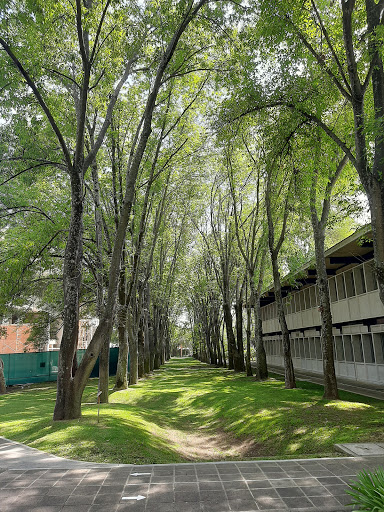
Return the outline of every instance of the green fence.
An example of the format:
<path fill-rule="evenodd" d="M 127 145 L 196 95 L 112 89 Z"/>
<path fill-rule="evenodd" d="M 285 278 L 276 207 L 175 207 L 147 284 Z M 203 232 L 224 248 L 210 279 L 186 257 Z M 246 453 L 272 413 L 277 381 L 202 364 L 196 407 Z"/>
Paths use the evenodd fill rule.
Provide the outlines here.
<path fill-rule="evenodd" d="M 0 354 L 0 358 L 4 361 L 4 372 L 6 385 L 10 385 L 54 381 L 57 379 L 58 356 L 58 351 L 51 351 L 49 352 L 28 353 Z M 118 354 L 119 348 L 110 348 L 110 358 L 109 369 L 110 375 L 115 375 L 117 366 Z M 90 377 L 98 377 L 99 361 L 98 359 Z M 82 358 L 85 350 L 78 350 L 77 355 L 78 363 Z"/>

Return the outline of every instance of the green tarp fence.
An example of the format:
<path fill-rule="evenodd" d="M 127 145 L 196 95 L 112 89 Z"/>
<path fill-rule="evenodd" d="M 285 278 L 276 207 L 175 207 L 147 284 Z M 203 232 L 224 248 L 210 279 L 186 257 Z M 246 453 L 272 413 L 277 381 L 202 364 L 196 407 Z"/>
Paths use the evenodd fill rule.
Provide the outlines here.
<path fill-rule="evenodd" d="M 57 371 L 59 351 L 51 351 L 49 352 L 28 353 L 0 354 L 0 358 L 4 361 L 4 373 L 7 386 L 21 384 L 34 383 L 50 381 L 55 381 L 57 378 Z M 110 358 L 109 369 L 110 375 L 115 375 L 117 366 L 118 354 L 119 349 L 116 347 L 110 349 Z M 90 377 L 98 377 L 99 363 L 98 359 Z M 82 349 L 77 351 L 77 356 L 78 362 L 80 362 L 86 350 Z"/>

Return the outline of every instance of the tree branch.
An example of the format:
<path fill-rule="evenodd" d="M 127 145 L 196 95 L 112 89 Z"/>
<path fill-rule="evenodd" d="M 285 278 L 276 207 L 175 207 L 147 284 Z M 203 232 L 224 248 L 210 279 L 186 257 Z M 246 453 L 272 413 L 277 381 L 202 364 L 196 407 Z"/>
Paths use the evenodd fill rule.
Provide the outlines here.
<path fill-rule="evenodd" d="M 40 208 L 35 206 L 16 206 L 14 207 L 6 207 L 0 211 L 0 218 L 4 218 L 15 215 L 18 213 L 23 212 L 32 212 L 37 213 L 43 216 L 47 219 L 54 224 L 55 224 L 54 220 Z M 13 211 L 8 213 L 4 215 L 1 215 L 2 210 L 3 211 L 7 211 L 8 212 L 10 210 L 16 210 L 18 211 Z"/>
<path fill-rule="evenodd" d="M 46 115 L 49 122 L 58 140 L 63 152 L 67 165 L 69 172 L 72 168 L 72 163 L 69 151 L 62 135 L 50 110 L 46 104 L 39 91 L 36 85 L 26 70 L 21 63 L 14 54 L 8 44 L 0 37 L 0 43 L 4 49 L 16 66 L 21 74 L 24 78 L 28 85 L 32 90 L 38 102 Z"/>
<path fill-rule="evenodd" d="M 342 66 L 332 44 L 327 30 L 323 23 L 322 19 L 316 5 L 314 0 L 310 0 L 314 9 L 322 30 L 323 32 L 329 48 L 336 63 L 342 78 L 348 90 L 349 94 L 351 94 L 351 88 L 348 82 Z"/>
<path fill-rule="evenodd" d="M 331 179 L 328 181 L 325 192 L 325 199 L 323 205 L 323 209 L 320 223 L 324 226 L 329 214 L 330 206 L 330 199 L 333 187 L 335 186 L 336 182 L 340 175 L 348 160 L 348 156 L 346 154 L 339 163 L 335 172 Z"/>
<path fill-rule="evenodd" d="M 114 90 L 112 94 L 107 110 L 106 116 L 97 138 L 93 147 L 85 159 L 84 164 L 84 172 L 91 164 L 95 157 L 102 144 L 105 137 L 106 132 L 110 125 L 112 120 L 112 113 L 122 87 L 128 78 L 131 72 L 131 68 L 134 63 L 137 59 L 136 53 L 128 62 L 123 75 Z"/>
<path fill-rule="evenodd" d="M 322 121 L 314 115 L 306 112 L 300 109 L 298 109 L 292 104 L 291 107 L 302 114 L 302 115 L 316 124 L 339 146 L 348 157 L 352 164 L 357 170 L 357 162 L 350 149 L 334 132 L 331 128 L 330 128 Z"/>
<path fill-rule="evenodd" d="M 61 77 L 72 82 L 77 88 L 80 88 L 80 86 L 75 79 L 71 78 L 71 77 L 60 72 L 56 70 L 49 68 L 43 68 L 46 69 L 48 71 Z"/>
<path fill-rule="evenodd" d="M 83 29 L 82 26 L 82 9 L 81 2 L 80 0 L 76 0 L 76 26 L 78 37 L 80 53 L 82 58 L 83 64 L 84 66 L 89 64 L 87 53 L 85 48 L 84 35 Z"/>
<path fill-rule="evenodd" d="M 50 162 L 46 162 L 38 164 L 37 164 L 27 168 L 23 170 L 18 172 L 0 183 L 0 187 L 1 186 L 7 183 L 13 179 L 14 179 L 20 175 L 30 170 L 40 167 L 48 165 L 52 165 L 52 163 Z"/>
<path fill-rule="evenodd" d="M 299 38 L 305 46 L 315 58 L 320 66 L 328 75 L 334 83 L 344 97 L 351 101 L 351 94 L 346 90 L 332 71 L 325 63 L 321 56 L 314 48 L 301 31 L 292 21 L 290 17 L 286 15 L 287 20 L 295 30 Z"/>
<path fill-rule="evenodd" d="M 97 45 L 106 14 L 110 4 L 111 0 L 107 0 L 107 1 L 103 10 L 97 29 L 93 46 L 89 61 L 91 66 L 93 64 Z"/>

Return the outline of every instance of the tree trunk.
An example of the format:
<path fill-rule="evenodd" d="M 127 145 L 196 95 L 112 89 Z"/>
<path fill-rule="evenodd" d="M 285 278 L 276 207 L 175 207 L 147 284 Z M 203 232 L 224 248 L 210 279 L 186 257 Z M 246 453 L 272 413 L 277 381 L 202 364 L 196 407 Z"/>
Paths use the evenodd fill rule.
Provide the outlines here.
<path fill-rule="evenodd" d="M 4 373 L 4 363 L 2 359 L 0 357 L 0 395 L 2 394 L 6 394 L 7 390 L 6 389 L 6 383 Z"/>
<path fill-rule="evenodd" d="M 219 317 L 219 313 L 216 307 L 214 307 L 212 313 L 212 334 L 214 342 L 216 348 L 217 358 L 217 365 L 221 367 L 223 366 L 223 359 L 220 347 L 220 332 Z"/>
<path fill-rule="evenodd" d="M 166 323 L 167 321 L 166 316 L 163 309 L 161 309 L 160 320 L 160 337 L 159 335 L 160 340 L 159 349 L 160 361 L 160 365 L 164 365 L 166 358 L 167 333 L 167 327 Z"/>
<path fill-rule="evenodd" d="M 129 355 L 128 341 L 126 325 L 127 320 L 126 313 L 126 281 L 124 261 L 124 253 L 123 251 L 122 262 L 120 273 L 119 287 L 118 294 L 118 304 L 117 319 L 118 327 L 119 347 L 119 351 L 115 383 L 114 390 L 116 391 L 126 389 L 128 388 L 128 380 L 127 376 L 128 372 L 128 353 Z"/>
<path fill-rule="evenodd" d="M 371 197 L 368 198 L 371 212 L 371 222 L 373 238 L 374 256 L 375 271 L 377 279 L 379 295 L 384 306 L 384 186 L 376 182 L 375 182 L 372 188 L 372 192 Z"/>
<path fill-rule="evenodd" d="M 235 303 L 236 327 L 236 332 L 238 361 L 237 366 L 240 369 L 237 371 L 245 371 L 244 358 L 243 334 L 243 302 L 241 298 Z"/>
<path fill-rule="evenodd" d="M 135 328 L 135 324 L 132 312 L 128 310 L 127 315 L 127 327 L 130 361 L 129 385 L 137 384 L 138 380 L 138 348 L 137 331 Z"/>
<path fill-rule="evenodd" d="M 149 286 L 146 282 L 144 293 L 144 306 L 143 310 L 144 332 L 144 374 L 149 374 L 151 370 L 150 365 L 150 313 L 149 315 L 150 307 L 150 295 Z"/>
<path fill-rule="evenodd" d="M 94 210 L 95 226 L 96 252 L 95 275 L 96 279 L 97 299 L 97 315 L 100 322 L 104 305 L 103 300 L 104 287 L 103 282 L 103 240 L 102 236 L 103 230 L 103 223 L 101 211 L 100 196 L 100 191 L 98 175 L 98 169 L 96 160 L 91 164 L 91 169 L 93 188 Z M 109 369 L 110 347 L 110 340 L 109 338 L 104 341 L 99 357 L 99 392 L 101 392 L 100 399 L 100 403 L 108 403 L 109 399 Z M 92 147 L 94 147 L 93 131 L 90 135 Z"/>
<path fill-rule="evenodd" d="M 99 391 L 101 391 L 100 400 L 101 403 L 109 403 L 109 372 L 110 350 L 110 338 L 106 338 L 102 344 L 99 356 Z"/>
<path fill-rule="evenodd" d="M 263 339 L 262 322 L 261 317 L 260 296 L 258 293 L 254 301 L 254 310 L 255 332 L 256 358 L 256 363 L 255 376 L 257 380 L 266 380 L 268 377 L 268 370 L 266 354 Z"/>
<path fill-rule="evenodd" d="M 233 330 L 232 315 L 230 305 L 228 302 L 224 302 L 223 305 L 224 319 L 226 327 L 227 338 L 228 346 L 228 357 L 229 361 L 228 366 L 229 369 L 233 369 L 237 372 L 242 371 L 241 359 L 237 348 Z"/>
<path fill-rule="evenodd" d="M 313 221 L 315 248 L 316 265 L 317 279 L 317 287 L 319 295 L 321 319 L 322 324 L 321 329 L 321 340 L 323 359 L 324 385 L 324 393 L 323 397 L 329 399 L 339 399 L 338 392 L 337 382 L 334 364 L 334 350 L 333 345 L 332 318 L 325 259 L 324 252 L 324 245 L 325 237 L 324 228 L 318 224 L 315 226 Z"/>
<path fill-rule="evenodd" d="M 246 335 L 247 344 L 246 357 L 246 372 L 247 376 L 253 376 L 253 374 L 251 364 L 251 306 L 248 300 L 247 303 L 247 314 Z"/>
<path fill-rule="evenodd" d="M 222 353 L 223 361 L 223 367 L 225 368 L 227 367 L 226 356 L 224 341 L 224 321 L 223 323 L 223 327 L 221 331 L 220 337 Z"/>
<path fill-rule="evenodd" d="M 77 350 L 79 327 L 79 297 L 81 286 L 82 267 L 83 205 L 83 182 L 81 169 L 74 170 L 71 175 L 71 215 L 68 235 L 64 258 L 63 280 L 64 296 L 63 333 L 60 348 L 58 366 L 57 389 L 56 401 L 53 420 L 66 419 L 80 416 L 80 403 L 75 405 L 75 397 L 73 365 Z M 71 416 L 74 412 L 79 416 Z"/>
<path fill-rule="evenodd" d="M 160 361 L 160 326 L 159 328 L 160 320 L 160 314 L 159 310 L 157 306 L 154 307 L 153 330 L 153 369 L 160 369 L 161 362 Z"/>
<path fill-rule="evenodd" d="M 268 243 L 271 260 L 273 276 L 275 300 L 277 305 L 278 315 L 282 337 L 285 377 L 285 388 L 288 389 L 296 388 L 294 369 L 291 355 L 289 331 L 287 326 L 282 296 L 280 274 L 278 268 L 278 255 L 284 240 L 285 236 L 288 217 L 288 205 L 293 175 L 291 177 L 288 187 L 284 203 L 284 207 L 281 232 L 275 247 L 275 229 L 271 207 L 271 198 L 272 176 L 269 174 L 268 179 L 265 197 L 268 228 Z"/>
<path fill-rule="evenodd" d="M 282 334 L 283 354 L 284 358 L 285 380 L 285 389 L 291 389 L 296 388 L 294 369 L 291 355 L 290 340 L 289 332 L 286 321 L 284 307 L 282 297 L 280 275 L 277 265 L 277 259 L 276 254 L 271 254 L 272 265 L 274 285 L 275 300 L 277 305 L 279 322 Z"/>
<path fill-rule="evenodd" d="M 144 376 L 144 346 L 145 342 L 144 325 L 144 320 L 142 316 L 140 318 L 137 339 L 138 337 L 138 377 L 141 378 Z"/>
<path fill-rule="evenodd" d="M 125 326 L 121 327 L 119 323 L 119 351 L 117 367 L 116 376 L 116 380 L 114 388 L 114 392 L 115 391 L 123 390 L 128 388 L 128 380 L 127 376 L 128 370 L 128 355 L 129 355 L 127 334 Z"/>
<path fill-rule="evenodd" d="M 254 313 L 255 331 L 256 361 L 255 376 L 257 380 L 266 380 L 268 377 L 268 371 L 266 354 L 263 339 L 260 300 L 260 292 L 262 288 L 263 276 L 264 256 L 263 258 L 263 262 L 260 269 L 259 284 L 257 290 L 254 284 L 252 273 L 250 276 L 251 299 L 253 306 Z"/>

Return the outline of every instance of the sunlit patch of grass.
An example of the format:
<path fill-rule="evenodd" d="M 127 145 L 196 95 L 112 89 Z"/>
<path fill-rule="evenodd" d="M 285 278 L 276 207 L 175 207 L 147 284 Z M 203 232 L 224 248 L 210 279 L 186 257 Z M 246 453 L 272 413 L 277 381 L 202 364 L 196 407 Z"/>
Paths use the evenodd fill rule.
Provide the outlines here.
<path fill-rule="evenodd" d="M 343 392 L 341 401 L 322 400 L 322 387 L 300 381 L 296 390 L 285 390 L 282 380 L 274 377 L 262 383 L 228 370 L 215 368 L 190 359 L 173 359 L 153 375 L 127 390 L 110 394 L 110 403 L 101 405 L 98 424 L 96 402 L 97 380 L 91 380 L 84 393 L 83 414 L 81 420 L 53 423 L 52 419 L 55 397 L 54 384 L 38 385 L 0 397 L 0 432 L 4 436 L 61 456 L 99 462 L 134 463 L 168 463 L 189 460 L 212 460 L 212 458 L 297 457 L 336 455 L 332 445 L 345 442 L 384 442 L 384 405 L 382 401 L 361 397 Z"/>
<path fill-rule="evenodd" d="M 290 443 L 287 448 L 287 451 L 291 453 L 295 453 L 299 451 L 301 446 L 301 443 L 295 442 L 294 443 Z"/>
<path fill-rule="evenodd" d="M 333 401 L 325 404 L 325 407 L 329 407 L 340 410 L 356 410 L 358 409 L 363 410 L 368 409 L 371 407 L 369 404 L 358 402 L 350 402 L 344 401 L 338 400 L 340 401 Z"/>

